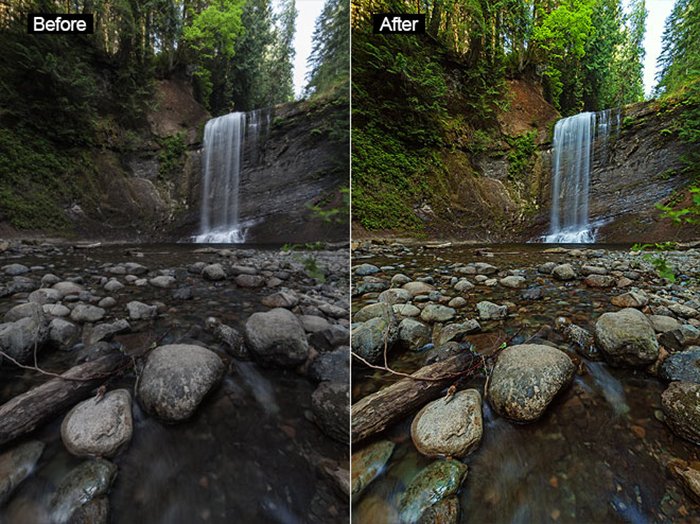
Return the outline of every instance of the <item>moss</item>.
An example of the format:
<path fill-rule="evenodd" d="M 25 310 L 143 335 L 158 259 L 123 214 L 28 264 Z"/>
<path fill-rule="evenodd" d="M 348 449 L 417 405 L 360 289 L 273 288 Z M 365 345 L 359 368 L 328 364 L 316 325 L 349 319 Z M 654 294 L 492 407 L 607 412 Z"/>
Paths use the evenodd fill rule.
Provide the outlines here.
<path fill-rule="evenodd" d="M 159 157 L 159 176 L 163 179 L 168 179 L 174 172 L 182 170 L 184 165 L 186 148 L 187 149 L 184 132 L 180 132 L 173 135 L 161 139 L 160 142 L 162 148 Z"/>
<path fill-rule="evenodd" d="M 507 140 L 512 149 L 508 155 L 508 176 L 511 181 L 522 181 L 526 176 L 532 170 L 534 162 L 534 157 L 536 150 L 536 140 L 537 132 L 533 130 L 514 137 L 508 137 Z"/>

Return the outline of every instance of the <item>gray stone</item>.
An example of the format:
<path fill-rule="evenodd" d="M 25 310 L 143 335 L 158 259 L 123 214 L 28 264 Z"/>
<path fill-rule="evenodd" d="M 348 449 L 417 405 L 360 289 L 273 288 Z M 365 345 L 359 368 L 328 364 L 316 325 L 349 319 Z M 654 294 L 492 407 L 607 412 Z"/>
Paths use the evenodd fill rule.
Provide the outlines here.
<path fill-rule="evenodd" d="M 700 345 L 700 329 L 696 328 L 692 325 L 684 324 L 675 329 L 666 332 L 660 335 L 659 342 L 666 348 L 673 351 L 682 351 L 685 347 L 697 345 Z"/>
<path fill-rule="evenodd" d="M 26 317 L 13 322 L 0 324 L 0 348 L 11 357 L 23 364 L 28 361 L 33 357 L 35 347 L 38 351 L 47 340 L 48 334 L 48 327 L 43 317 Z"/>
<path fill-rule="evenodd" d="M 42 310 L 45 314 L 57 317 L 65 317 L 70 315 L 70 309 L 62 304 L 46 304 L 42 306 Z"/>
<path fill-rule="evenodd" d="M 615 306 L 623 308 L 642 308 L 648 304 L 648 298 L 640 292 L 631 291 L 626 293 L 612 297 L 610 302 Z"/>
<path fill-rule="evenodd" d="M 444 397 L 429 403 L 420 410 L 413 420 L 411 427 L 411 437 L 414 445 L 421 454 L 431 457 L 444 456 L 460 458 L 465 456 L 474 450 L 480 442 L 483 432 L 483 427 L 481 407 L 481 394 L 475 388 L 456 392 L 450 399 Z"/>
<path fill-rule="evenodd" d="M 12 448 L 4 452 L 0 457 L 0 506 L 4 505 L 14 491 L 33 471 L 44 450 L 44 446 L 43 442 L 37 441 L 29 441 Z"/>
<path fill-rule="evenodd" d="M 464 335 L 480 331 L 481 327 L 477 320 L 469 319 L 461 323 L 457 323 L 449 324 L 443 327 L 436 333 L 435 340 L 435 345 L 439 347 L 450 341 L 455 340 L 459 341 Z"/>
<path fill-rule="evenodd" d="M 498 268 L 490 264 L 482 262 L 478 262 L 474 264 L 477 274 L 489 276 L 487 275 L 493 275 L 498 272 Z"/>
<path fill-rule="evenodd" d="M 204 267 L 202 270 L 202 275 L 206 280 L 213 281 L 217 281 L 224 280 L 227 276 L 221 264 L 216 263 Z"/>
<path fill-rule="evenodd" d="M 171 276 L 164 275 L 160 275 L 150 279 L 149 282 L 152 286 L 160 288 L 169 288 L 173 286 L 176 282 L 175 277 Z"/>
<path fill-rule="evenodd" d="M 507 306 L 503 305 L 498 305 L 488 301 L 481 301 L 476 305 L 480 320 L 496 320 L 506 318 L 508 314 L 508 310 Z"/>
<path fill-rule="evenodd" d="M 294 367 L 304 362 L 308 355 L 308 345 L 303 326 L 297 317 L 287 309 L 276 308 L 266 312 L 258 312 L 250 316 L 245 325 L 245 333 L 246 345 L 255 359 L 266 365 L 276 365 L 286 367 Z"/>
<path fill-rule="evenodd" d="M 406 303 L 410 301 L 412 297 L 410 293 L 407 290 L 399 288 L 392 288 L 384 291 L 379 295 L 378 300 L 386 303 L 392 305 L 400 303 Z"/>
<path fill-rule="evenodd" d="M 28 302 L 12 307 L 4 316 L 4 322 L 13 322 L 23 318 L 32 317 L 41 318 L 44 316 L 42 307 L 39 303 L 33 302 Z"/>
<path fill-rule="evenodd" d="M 556 395 L 573 380 L 575 367 L 570 358 L 563 352 L 550 346 L 531 344 L 510 346 L 500 353 L 489 381 L 487 395 L 489 402 L 496 412 L 506 418 L 520 422 L 531 422 L 539 418 Z"/>
<path fill-rule="evenodd" d="M 433 304 L 429 304 L 421 311 L 421 319 L 427 322 L 445 322 L 455 318 L 456 312 L 453 308 L 441 305 Z"/>
<path fill-rule="evenodd" d="M 31 293 L 28 298 L 29 302 L 34 302 L 41 305 L 48 304 L 53 304 L 61 300 L 62 296 L 60 292 L 54 289 L 46 288 L 41 288 Z"/>
<path fill-rule="evenodd" d="M 108 292 L 113 293 L 118 291 L 124 288 L 125 286 L 120 282 L 116 279 L 111 279 L 102 287 Z"/>
<path fill-rule="evenodd" d="M 350 435 L 350 402 L 349 383 L 327 382 L 322 382 L 317 388 L 312 395 L 312 411 L 314 415 L 314 419 L 321 429 L 330 437 L 344 444 L 348 444 Z"/>
<path fill-rule="evenodd" d="M 665 421 L 676 435 L 700 446 L 700 384 L 687 382 L 672 382 L 667 389 L 663 392 L 661 400 L 662 409 L 665 416 Z"/>
<path fill-rule="evenodd" d="M 4 273 L 9 276 L 16 276 L 28 273 L 30 270 L 28 267 L 18 263 L 14 263 L 1 267 Z"/>
<path fill-rule="evenodd" d="M 415 317 L 420 315 L 420 309 L 412 304 L 396 304 L 392 306 L 392 311 L 397 315 L 405 317 Z"/>
<path fill-rule="evenodd" d="M 461 279 L 454 285 L 454 289 L 458 292 L 462 293 L 466 291 L 468 291 L 474 288 L 476 286 L 466 279 Z"/>
<path fill-rule="evenodd" d="M 104 318 L 106 311 L 100 307 L 78 303 L 72 311 L 70 316 L 73 321 L 84 323 L 91 323 L 96 322 Z"/>
<path fill-rule="evenodd" d="M 76 343 L 80 334 L 80 328 L 74 324 L 61 318 L 54 318 L 49 325 L 49 329 L 48 340 L 54 344 L 60 349 L 68 349 Z"/>
<path fill-rule="evenodd" d="M 265 278 L 258 275 L 254 275 L 242 274 L 235 277 L 235 282 L 239 287 L 248 288 L 256 288 L 261 287 L 265 285 Z"/>
<path fill-rule="evenodd" d="M 511 275 L 500 279 L 499 283 L 503 286 L 508 288 L 519 289 L 525 287 L 526 283 L 526 279 L 521 276 L 515 276 Z"/>
<path fill-rule="evenodd" d="M 56 290 L 60 293 L 62 298 L 71 295 L 77 295 L 84 291 L 83 286 L 69 281 L 63 281 L 57 283 L 52 286 L 52 289 Z"/>
<path fill-rule="evenodd" d="M 680 381 L 685 382 L 700 383 L 700 347 L 692 346 L 686 350 L 678 353 L 674 353 L 668 356 L 662 363 L 659 369 L 659 374 L 662 379 L 669 381 Z"/>
<path fill-rule="evenodd" d="M 380 360 L 384 352 L 385 343 L 388 351 L 392 349 L 398 338 L 398 329 L 394 318 L 387 319 L 385 316 L 371 318 L 365 322 L 361 323 L 352 330 L 351 340 L 352 350 L 360 356 L 371 363 L 375 363 Z"/>
<path fill-rule="evenodd" d="M 123 319 L 119 319 L 111 323 L 104 323 L 96 325 L 90 332 L 87 338 L 87 344 L 92 345 L 98 342 L 111 339 L 114 335 L 127 332 L 131 330 L 131 327 L 127 320 Z"/>
<path fill-rule="evenodd" d="M 352 454 L 351 467 L 351 477 L 352 495 L 353 501 L 357 501 L 362 493 L 368 486 L 373 481 L 380 475 L 391 456 L 396 445 L 390 440 L 381 440 L 368 445 Z"/>
<path fill-rule="evenodd" d="M 391 320 L 394 319 L 393 308 L 385 302 L 379 302 L 365 306 L 355 313 L 353 320 L 356 322 L 364 322 L 373 318 L 380 317 Z"/>
<path fill-rule="evenodd" d="M 436 289 L 431 285 L 424 282 L 416 281 L 412 281 L 414 282 L 409 282 L 403 285 L 402 288 L 410 293 L 412 297 L 420 295 L 426 295 Z"/>
<path fill-rule="evenodd" d="M 354 267 L 353 270 L 354 274 L 358 276 L 366 276 L 381 272 L 377 266 L 370 264 L 361 264 Z"/>
<path fill-rule="evenodd" d="M 137 394 L 140 402 L 146 411 L 168 422 L 176 422 L 190 418 L 206 395 L 216 386 L 223 376 L 225 368 L 218 355 L 206 348 L 200 346 L 184 344 L 173 344 L 158 347 L 149 354 L 137 385 Z"/>
<path fill-rule="evenodd" d="M 245 344 L 244 336 L 236 329 L 232 327 L 222 323 L 214 317 L 210 317 L 205 320 L 205 325 L 208 331 L 212 333 L 216 338 L 225 344 L 227 353 L 239 359 L 247 360 L 251 357 Z"/>
<path fill-rule="evenodd" d="M 98 307 L 100 307 L 104 309 L 108 309 L 113 307 L 117 304 L 117 300 L 112 297 L 103 297 L 98 303 Z"/>
<path fill-rule="evenodd" d="M 135 276 L 143 275 L 148 273 L 148 268 L 141 264 L 133 262 L 127 262 L 124 266 L 125 272 L 131 275 L 137 275 Z"/>
<path fill-rule="evenodd" d="M 566 281 L 575 279 L 577 276 L 575 271 L 571 264 L 566 263 L 556 266 L 552 270 L 552 274 L 556 279 Z"/>
<path fill-rule="evenodd" d="M 294 293 L 287 291 L 282 291 L 266 296 L 261 299 L 262 304 L 270 308 L 285 308 L 290 309 L 296 306 L 299 302 L 299 298 Z"/>
<path fill-rule="evenodd" d="M 615 365 L 644 366 L 655 362 L 659 354 L 659 347 L 652 325 L 643 313 L 636 309 L 629 308 L 613 313 L 603 313 L 596 323 L 595 330 L 596 344 L 608 361 Z"/>
<path fill-rule="evenodd" d="M 133 320 L 143 320 L 152 319 L 156 317 L 158 313 L 157 306 L 145 304 L 141 302 L 137 301 L 132 301 L 127 304 L 126 308 L 129 314 L 129 318 Z"/>
<path fill-rule="evenodd" d="M 678 316 L 687 319 L 696 318 L 700 315 L 697 310 L 691 307 L 681 304 L 673 302 L 667 305 L 668 309 L 674 314 Z"/>
<path fill-rule="evenodd" d="M 330 351 L 339 346 L 348 345 L 350 335 L 349 331 L 346 327 L 336 324 L 314 333 L 310 337 L 309 341 L 315 348 L 321 351 Z"/>
<path fill-rule="evenodd" d="M 66 448 L 71 454 L 78 456 L 89 456 L 112 457 L 118 452 L 120 448 L 130 441 L 133 433 L 133 424 L 131 406 L 131 395 L 127 389 L 118 389 L 107 392 L 101 399 L 94 397 L 75 405 L 65 417 L 61 426 L 61 437 Z"/>
<path fill-rule="evenodd" d="M 399 323 L 398 332 L 398 339 L 408 350 L 416 350 L 427 344 L 431 339 L 431 331 L 429 327 L 421 322 L 418 321 L 411 318 L 405 318 Z"/>
<path fill-rule="evenodd" d="M 444 499 L 456 494 L 467 475 L 468 466 L 457 460 L 437 460 L 419 472 L 411 481 L 406 490 L 402 495 L 399 502 L 400 522 L 409 523 L 415 523 L 419 521 L 424 512 Z"/>
<path fill-rule="evenodd" d="M 453 297 L 448 303 L 448 307 L 455 308 L 459 308 L 464 307 L 467 303 L 466 299 L 462 297 Z"/>
<path fill-rule="evenodd" d="M 322 382 L 326 381 L 342 383 L 349 383 L 350 352 L 348 346 L 344 346 L 331 351 L 318 354 L 309 367 L 308 373 L 310 378 L 317 382 Z"/>
<path fill-rule="evenodd" d="M 646 318 L 648 318 L 654 328 L 655 332 L 659 333 L 663 333 L 677 329 L 681 325 L 679 321 L 672 317 L 661 315 L 650 315 Z"/>
<path fill-rule="evenodd" d="M 585 284 L 590 287 L 601 288 L 606 288 L 615 286 L 616 282 L 616 278 L 612 276 L 606 275 L 591 274 L 584 279 Z"/>
<path fill-rule="evenodd" d="M 400 274 L 395 274 L 391 279 L 391 286 L 394 287 L 399 287 L 411 281 L 410 277 L 409 277 L 404 274 L 398 273 Z"/>

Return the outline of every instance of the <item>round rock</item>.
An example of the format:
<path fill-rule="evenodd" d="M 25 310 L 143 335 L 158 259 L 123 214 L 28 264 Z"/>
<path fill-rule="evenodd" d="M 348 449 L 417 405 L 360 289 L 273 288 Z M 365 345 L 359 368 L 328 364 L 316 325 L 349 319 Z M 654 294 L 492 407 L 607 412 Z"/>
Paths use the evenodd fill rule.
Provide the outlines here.
<path fill-rule="evenodd" d="M 421 454 L 432 457 L 440 456 L 463 457 L 477 447 L 483 434 L 483 428 L 480 393 L 475 388 L 457 392 L 452 398 L 441 398 L 432 402 L 422 408 L 415 417 L 411 426 L 411 437 L 416 448 Z"/>
<path fill-rule="evenodd" d="M 267 312 L 258 312 L 250 316 L 245 325 L 245 334 L 246 344 L 251 353 L 257 360 L 266 365 L 276 365 L 284 367 L 294 367 L 304 362 L 308 355 L 308 344 L 303 326 L 297 317 L 287 309 L 277 308 Z"/>
<path fill-rule="evenodd" d="M 665 421 L 675 434 L 700 446 L 700 384 L 685 382 L 672 382 L 662 395 L 662 409 L 665 415 Z"/>
<path fill-rule="evenodd" d="M 102 399 L 94 398 L 79 403 L 66 415 L 61 426 L 61 436 L 65 447 L 72 454 L 78 456 L 96 456 L 109 457 L 114 456 L 121 447 L 130 441 L 133 431 L 133 424 L 131 406 L 131 395 L 127 389 L 118 389 L 106 393 Z"/>
<path fill-rule="evenodd" d="M 158 347 L 150 353 L 137 386 L 137 396 L 146 411 L 166 421 L 176 422 L 190 418 L 208 392 L 212 390 L 222 377 L 225 370 L 221 359 L 213 352 L 200 346 L 183 344 L 173 344 Z"/>
<path fill-rule="evenodd" d="M 652 364 L 659 356 L 659 347 L 653 327 L 645 315 L 636 309 L 628 308 L 614 313 L 604 313 L 597 321 L 595 327 L 595 337 L 596 343 L 608 361 L 612 364 L 620 366 L 642 366 Z"/>

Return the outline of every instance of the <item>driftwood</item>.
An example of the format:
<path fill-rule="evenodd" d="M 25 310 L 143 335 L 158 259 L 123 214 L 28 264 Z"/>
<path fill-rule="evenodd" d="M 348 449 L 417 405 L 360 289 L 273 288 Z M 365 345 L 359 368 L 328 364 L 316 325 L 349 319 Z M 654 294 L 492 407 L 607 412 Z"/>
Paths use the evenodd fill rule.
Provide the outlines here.
<path fill-rule="evenodd" d="M 354 445 L 372 435 L 384 430 L 440 395 L 442 390 L 460 378 L 466 376 L 465 372 L 471 370 L 475 371 L 480 368 L 480 360 L 474 367 L 475 361 L 473 355 L 466 353 L 424 367 L 412 374 L 410 378 L 405 378 L 361 399 L 352 406 L 351 438 Z"/>
<path fill-rule="evenodd" d="M 105 382 L 108 377 L 123 367 L 127 360 L 126 356 L 120 353 L 116 353 L 73 367 L 60 376 L 66 378 L 54 378 L 16 397 L 0 406 L 0 446 L 34 430 L 71 406 L 90 395 L 92 390 L 99 385 Z"/>

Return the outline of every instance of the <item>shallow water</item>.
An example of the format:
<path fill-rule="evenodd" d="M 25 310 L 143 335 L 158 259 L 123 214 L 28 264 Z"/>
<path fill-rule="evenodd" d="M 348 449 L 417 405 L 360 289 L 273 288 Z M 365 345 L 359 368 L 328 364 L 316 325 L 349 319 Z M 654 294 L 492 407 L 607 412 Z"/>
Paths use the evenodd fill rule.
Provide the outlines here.
<path fill-rule="evenodd" d="M 495 415 L 484 401 L 484 434 L 478 449 L 464 459 L 470 470 L 459 494 L 462 523 L 522 523 L 547 522 L 596 523 L 699 522 L 700 511 L 665 467 L 672 457 L 691 462 L 700 459 L 698 448 L 674 436 L 660 419 L 660 396 L 666 385 L 642 371 L 614 369 L 603 363 L 584 360 L 572 385 L 556 398 L 539 421 L 526 425 L 513 424 Z M 548 330 L 560 315 L 587 329 L 592 329 L 599 314 L 612 309 L 607 291 L 557 282 L 526 269 L 528 284 L 538 282 L 543 288 L 543 299 L 529 302 L 520 298 L 521 290 L 479 285 L 463 295 L 469 302 L 462 310 L 467 318 L 475 318 L 475 303 L 484 300 L 515 303 L 507 320 L 481 322 L 483 332 L 465 337 L 479 352 L 488 353 L 512 336 L 511 345 L 539 337 L 557 339 Z M 367 263 L 393 266 L 385 274 L 405 273 L 412 278 L 433 275 L 438 282 L 440 275 L 449 274 L 448 265 L 457 262 L 488 262 L 502 270 L 534 267 L 546 261 L 571 261 L 562 255 L 542 253 L 548 246 L 487 246 L 496 256 L 491 258 L 476 255 L 481 246 L 457 246 L 440 249 L 415 249 L 403 258 L 390 253 L 356 258 L 352 264 Z M 396 443 L 395 451 L 382 475 L 370 485 L 353 507 L 353 523 L 397 523 L 398 500 L 415 474 L 433 460 L 419 455 L 410 440 L 410 416 L 383 435 Z M 356 363 L 353 368 L 353 402 L 397 379 L 383 372 L 369 370 Z M 394 351 L 390 359 L 390 367 L 411 373 L 424 364 L 425 353 Z M 459 384 L 461 388 L 474 387 L 483 393 L 483 378 L 477 377 Z M 353 312 L 370 302 L 355 298 Z M 569 348 L 569 353 L 577 364 L 582 358 Z"/>
<path fill-rule="evenodd" d="M 185 267 L 197 261 L 222 261 L 216 254 L 194 253 L 202 245 L 120 245 L 53 255 L 40 254 L 15 258 L 0 256 L 0 266 L 14 262 L 47 267 L 40 274 L 52 272 L 63 278 L 83 275 L 86 287 L 91 288 L 91 274 L 104 275 L 101 264 L 134 261 L 153 269 L 171 268 L 180 273 L 178 283 L 192 286 L 192 300 L 175 300 L 172 289 L 159 289 L 149 285 L 109 294 L 121 297 L 109 317 L 128 318 L 124 306 L 127 301 L 164 302 L 166 311 L 151 324 L 131 321 L 133 333 L 114 337 L 128 354 L 139 355 L 154 343 L 199 342 L 216 351 L 231 366 L 222 384 L 201 405 L 192 420 L 174 425 L 164 424 L 142 412 L 136 400 L 133 404 L 134 432 L 131 443 L 112 460 L 120 468 L 109 496 L 112 522 L 186 523 L 205 522 L 256 522 L 269 523 L 328 522 L 348 513 L 348 509 L 333 492 L 333 487 L 317 473 L 318 455 L 346 465 L 348 448 L 326 437 L 311 419 L 311 395 L 316 386 L 292 370 L 263 369 L 250 362 L 232 361 L 221 345 L 204 328 L 204 320 L 211 315 L 240 330 L 250 313 L 267 309 L 260 304 L 258 294 L 223 281 L 214 283 L 185 273 Z M 35 473 L 22 484 L 6 507 L 0 509 L 0 522 L 11 524 L 49 523 L 46 507 L 59 482 L 71 468 L 84 461 L 65 452 L 59 434 L 61 415 L 54 422 L 31 435 L 47 444 Z M 0 369 L 0 402 L 42 382 L 44 378 L 3 365 Z M 47 350 L 40 354 L 40 367 L 62 371 L 76 358 L 73 353 Z M 111 382 L 109 388 L 126 387 L 133 393 L 134 375 L 130 374 Z M 0 302 L 0 317 L 16 303 L 4 298 Z M 134 249 L 145 254 L 137 258 L 125 253 Z"/>

